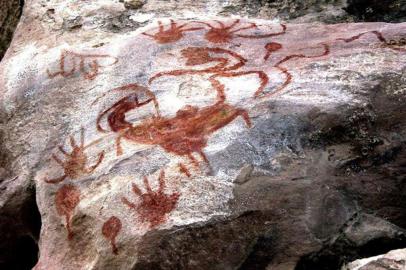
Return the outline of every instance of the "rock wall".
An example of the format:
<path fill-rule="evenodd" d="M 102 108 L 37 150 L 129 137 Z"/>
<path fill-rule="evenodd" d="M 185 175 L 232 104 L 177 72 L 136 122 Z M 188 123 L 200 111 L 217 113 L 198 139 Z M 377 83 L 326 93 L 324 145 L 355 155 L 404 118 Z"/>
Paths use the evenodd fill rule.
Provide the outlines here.
<path fill-rule="evenodd" d="M 317 17 L 298 14 L 296 23 L 249 18 L 214 16 L 233 13 L 223 2 L 185 1 L 182 6 L 175 1 L 83 1 L 79 2 L 30 0 L 26 4 L 24 13 L 11 47 L 0 65 L 0 180 L 0 229 L 8 233 L 1 235 L 0 269 L 38 269 L 339 269 L 343 263 L 362 257 L 374 256 L 405 245 L 406 207 L 404 188 L 406 153 L 405 83 L 406 79 L 406 23 L 345 23 L 341 24 L 299 23 Z M 325 6 L 321 0 L 313 5 L 297 4 L 304 10 Z M 261 18 L 263 12 L 246 10 L 242 1 L 238 9 Z M 265 6 L 259 2 L 249 6 L 252 10 Z M 282 6 L 274 6 L 283 14 Z M 171 17 L 164 17 L 175 10 Z"/>

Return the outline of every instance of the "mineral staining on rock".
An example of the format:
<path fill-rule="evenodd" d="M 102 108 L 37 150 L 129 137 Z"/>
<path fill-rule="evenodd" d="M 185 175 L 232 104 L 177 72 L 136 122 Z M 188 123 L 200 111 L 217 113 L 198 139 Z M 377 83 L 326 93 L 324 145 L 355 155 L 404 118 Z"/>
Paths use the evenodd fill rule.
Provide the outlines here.
<path fill-rule="evenodd" d="M 260 135 L 264 126 L 273 125 L 272 104 L 286 103 L 305 108 L 313 106 L 328 110 L 349 102 L 353 94 L 344 83 L 316 88 L 315 82 L 330 74 L 328 70 L 334 61 L 342 63 L 354 55 L 380 53 L 403 59 L 405 50 L 403 25 L 376 24 L 317 26 L 262 23 L 238 19 L 234 20 L 192 21 L 159 20 L 156 25 L 140 30 L 138 35 L 121 38 L 99 48 L 91 48 L 87 42 L 66 48 L 61 45 L 49 51 L 39 47 L 32 64 L 24 75 L 14 76 L 15 70 L 6 70 L 4 80 L 8 81 L 5 97 L 20 82 L 35 77 L 36 87 L 29 97 L 40 104 L 54 103 L 61 106 L 66 100 L 52 100 L 49 95 L 64 95 L 73 108 L 63 112 L 76 120 L 68 122 L 64 117 L 58 118 L 72 130 L 81 130 L 79 144 L 70 136 L 71 153 L 53 140 L 51 144 L 66 157 L 65 162 L 54 154 L 48 153 L 63 169 L 64 175 L 51 179 L 46 176 L 55 164 L 41 161 L 42 168 L 35 172 L 44 221 L 49 229 L 57 227 L 52 222 L 53 213 L 49 206 L 56 207 L 58 215 L 65 217 L 69 243 L 61 243 L 72 256 L 70 260 L 80 265 L 82 258 L 73 250 L 80 240 L 73 237 L 72 216 L 77 214 L 75 225 L 90 231 L 102 229 L 103 242 L 110 241 L 109 254 L 126 257 L 127 249 L 137 245 L 146 234 L 195 223 L 203 223 L 216 216 L 229 216 L 232 211 L 227 205 L 233 197 L 234 181 L 240 173 L 239 153 L 246 151 L 241 157 L 241 162 L 257 166 L 255 173 L 260 174 L 272 167 L 279 150 L 261 142 L 267 135 Z M 367 76 L 373 73 L 375 65 L 401 70 L 395 61 L 359 67 Z M 56 237 L 49 231 L 42 231 L 41 249 L 46 250 L 48 243 L 54 243 Z M 95 239 L 90 239 L 87 248 L 91 254 L 96 248 L 107 249 L 105 245 L 99 245 Z M 100 258 L 94 269 L 107 267 L 108 259 Z M 119 234 L 125 235 L 126 240 L 120 241 L 120 253 L 115 241 Z M 85 127 L 90 143 L 85 145 L 84 131 L 81 126 Z M 128 259 L 122 260 L 122 268 L 133 264 Z M 47 269 L 48 260 L 41 260 L 41 267 Z M 223 153 L 232 153 L 232 158 L 222 158 Z M 55 201 L 49 200 L 57 186 Z M 359 64 L 349 61 L 350 70 Z M 132 197 L 128 193 L 129 182 L 132 186 Z M 55 258 L 54 265 L 66 259 Z M 40 147 L 35 139 L 31 144 Z M 25 94 L 25 88 L 17 88 Z M 255 142 L 255 136 L 262 138 Z M 272 127 L 274 133 L 278 127 Z"/>

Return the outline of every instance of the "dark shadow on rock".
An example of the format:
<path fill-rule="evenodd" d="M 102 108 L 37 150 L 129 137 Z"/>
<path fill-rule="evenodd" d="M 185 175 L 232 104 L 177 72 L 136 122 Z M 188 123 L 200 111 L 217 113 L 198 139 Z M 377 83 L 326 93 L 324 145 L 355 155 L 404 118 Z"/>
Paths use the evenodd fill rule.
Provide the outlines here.
<path fill-rule="evenodd" d="M 275 256 L 274 251 L 275 242 L 272 236 L 260 236 L 256 241 L 255 245 L 252 248 L 250 253 L 238 270 L 264 269 L 265 269 L 269 263 L 273 258 Z"/>
<path fill-rule="evenodd" d="M 214 218 L 206 224 L 175 228 L 176 229 L 170 230 L 151 232 L 145 235 L 140 245 L 139 258 L 132 270 L 163 269 L 211 269 L 215 270 L 234 269 L 253 269 L 249 266 L 260 265 L 266 265 L 272 255 L 272 249 L 277 246 L 272 240 L 277 237 L 277 232 L 273 230 L 273 225 L 268 223 L 273 215 L 269 212 L 250 211 L 236 217 L 222 218 Z"/>
<path fill-rule="evenodd" d="M 340 239 L 332 245 L 320 251 L 304 256 L 298 263 L 295 270 L 340 270 L 342 265 L 357 259 L 366 258 L 383 254 L 395 249 L 404 248 L 406 245 L 406 236 L 396 238 L 392 238 L 384 237 L 375 239 L 362 246 L 357 246 L 345 239 Z"/>
<path fill-rule="evenodd" d="M 0 13 L 0 62 L 4 55 L 11 41 L 21 15 L 24 4 L 24 0 L 0 0 L 0 8 L 1 6 Z"/>
<path fill-rule="evenodd" d="M 390 22 L 394 23 L 397 22 L 402 22 L 406 21 L 406 0 L 385 0 L 387 1 L 379 0 L 349 0 L 347 8 L 344 9 L 356 18 L 356 21 L 375 22 L 375 21 Z"/>
<path fill-rule="evenodd" d="M 15 194 L 11 200 L 1 209 L 0 228 L 0 269 L 17 270 L 29 270 L 35 265 L 38 259 L 38 243 L 41 226 L 41 217 L 36 203 L 35 190 L 34 186 L 29 186 L 28 190 L 22 191 L 18 194 Z"/>

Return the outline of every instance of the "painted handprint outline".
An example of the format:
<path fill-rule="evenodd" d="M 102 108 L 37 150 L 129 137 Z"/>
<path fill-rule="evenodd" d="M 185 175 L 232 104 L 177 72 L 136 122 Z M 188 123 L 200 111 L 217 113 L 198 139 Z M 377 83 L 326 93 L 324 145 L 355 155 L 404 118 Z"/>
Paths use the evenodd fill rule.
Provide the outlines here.
<path fill-rule="evenodd" d="M 183 38 L 184 36 L 184 32 L 200 30 L 204 28 L 200 27 L 195 27 L 184 29 L 188 24 L 193 23 L 191 22 L 187 22 L 180 25 L 172 19 L 170 21 L 169 28 L 165 29 L 165 25 L 160 21 L 158 21 L 158 30 L 155 34 L 151 34 L 146 31 L 142 33 L 142 34 L 152 38 L 158 43 L 163 44 L 175 42 Z"/>
<path fill-rule="evenodd" d="M 272 33 L 264 34 L 245 34 L 237 33 L 243 30 L 254 29 L 258 29 L 258 25 L 255 23 L 249 22 L 247 26 L 243 26 L 239 28 L 235 29 L 241 23 L 241 19 L 237 19 L 228 26 L 222 21 L 216 20 L 213 21 L 219 25 L 215 26 L 207 22 L 198 21 L 195 23 L 199 23 L 209 27 L 209 30 L 205 34 L 204 38 L 208 41 L 212 43 L 228 43 L 236 37 L 242 38 L 253 39 L 257 39 L 268 38 L 277 36 L 285 34 L 287 29 L 286 25 L 280 23 L 281 31 Z"/>
<path fill-rule="evenodd" d="M 73 136 L 70 136 L 69 139 L 72 151 L 70 154 L 62 146 L 58 146 L 59 151 L 68 159 L 65 161 L 63 161 L 54 154 L 52 154 L 52 158 L 62 167 L 64 171 L 64 175 L 53 179 L 49 179 L 45 178 L 44 180 L 46 183 L 55 184 L 63 181 L 67 178 L 74 180 L 82 176 L 91 174 L 100 164 L 104 158 L 104 150 L 101 151 L 98 156 L 97 162 L 93 165 L 89 167 L 86 167 L 87 161 L 87 156 L 84 151 L 91 146 L 99 142 L 100 140 L 96 140 L 85 146 L 85 132 L 83 127 L 81 127 L 80 136 L 80 143 L 78 146 Z"/>
<path fill-rule="evenodd" d="M 143 181 L 146 191 L 144 194 L 137 185 L 133 183 L 132 186 L 132 192 L 139 197 L 141 201 L 138 205 L 129 201 L 126 197 L 122 197 L 122 203 L 126 205 L 130 208 L 136 211 L 139 216 L 140 220 L 144 223 L 149 223 L 149 228 L 154 228 L 166 221 L 166 216 L 175 209 L 177 203 L 181 193 L 175 192 L 169 195 L 164 193 L 166 187 L 165 180 L 165 174 L 164 170 L 161 170 L 158 180 L 159 186 L 157 191 L 153 191 L 146 176 L 144 176 Z"/>

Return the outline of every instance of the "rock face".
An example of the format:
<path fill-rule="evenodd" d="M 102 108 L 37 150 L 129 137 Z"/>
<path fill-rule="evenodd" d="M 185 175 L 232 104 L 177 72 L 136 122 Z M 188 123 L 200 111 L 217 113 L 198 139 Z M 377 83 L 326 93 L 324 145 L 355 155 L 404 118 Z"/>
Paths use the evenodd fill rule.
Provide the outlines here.
<path fill-rule="evenodd" d="M 11 47 L 0 66 L 1 172 L 0 193 L 1 231 L 8 231 L 1 240 L 0 268 L 10 269 L 20 262 L 19 256 L 32 256 L 30 261 L 18 269 L 28 269 L 35 264 L 36 242 L 39 247 L 39 260 L 34 269 L 337 269 L 345 262 L 382 253 L 406 245 L 406 205 L 405 195 L 406 133 L 406 24 L 367 23 L 326 25 L 320 24 L 292 24 L 254 19 L 208 18 L 196 13 L 194 19 L 164 18 L 152 20 L 153 16 L 120 17 L 129 7 L 129 3 L 94 1 L 50 5 L 39 1 L 31 1 Z M 41 216 L 36 213 L 33 193 Z M 47 14 L 40 21 L 37 14 Z"/>
<path fill-rule="evenodd" d="M 386 269 L 401 270 L 406 269 L 406 249 L 398 249 L 400 250 L 395 250 L 388 253 L 387 254 L 369 258 L 357 260 L 343 267 L 342 270 L 388 270 Z"/>

